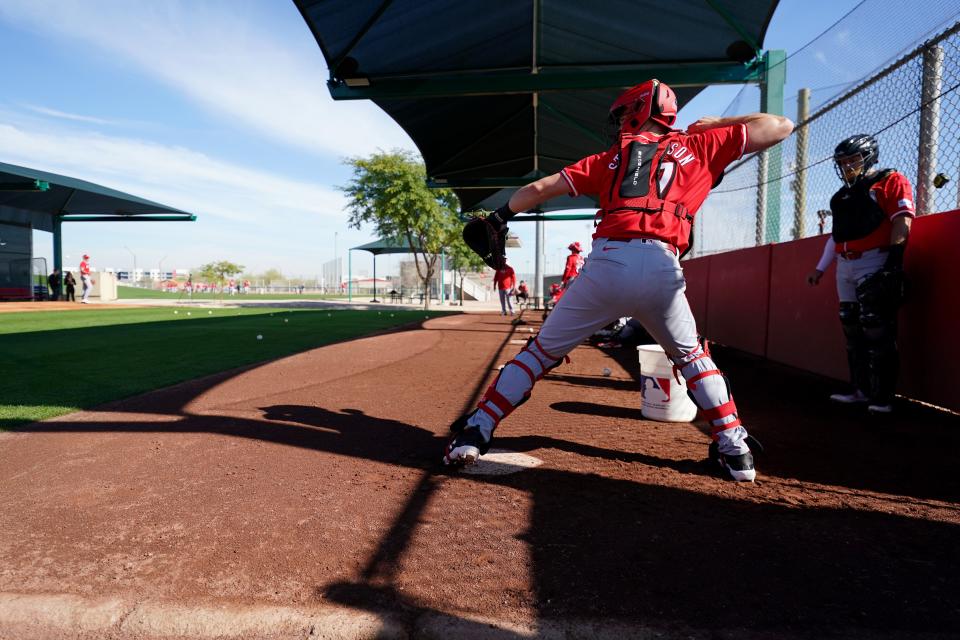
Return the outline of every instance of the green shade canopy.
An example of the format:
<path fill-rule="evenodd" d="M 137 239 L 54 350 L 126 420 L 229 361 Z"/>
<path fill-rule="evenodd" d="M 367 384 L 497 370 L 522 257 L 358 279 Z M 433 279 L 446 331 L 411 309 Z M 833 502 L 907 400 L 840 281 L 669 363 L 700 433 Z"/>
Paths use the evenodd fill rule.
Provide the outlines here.
<path fill-rule="evenodd" d="M 4 163 L 0 163 L 0 222 L 31 224 L 34 229 L 53 232 L 55 218 L 65 221 L 75 220 L 79 221 L 138 220 L 192 221 L 196 219 L 193 214 L 147 200 L 89 182 L 51 173 Z"/>
<path fill-rule="evenodd" d="M 675 88 L 681 107 L 708 84 L 758 82 L 764 78 L 760 44 L 779 0 L 606 0 L 601 3 L 561 0 L 294 0 L 320 47 L 329 69 L 328 89 L 335 100 L 366 99 L 374 101 L 410 135 L 424 159 L 431 185 L 454 188 L 464 210 L 495 209 L 518 187 L 609 146 L 601 131 L 610 105 L 623 89 L 655 76 Z M 594 207 L 592 199 L 563 197 L 545 204 L 544 210 Z"/>
<path fill-rule="evenodd" d="M 369 252 L 376 256 L 382 254 L 412 253 L 409 245 L 405 242 L 382 238 L 373 242 L 355 247 L 350 250 L 360 250 Z M 417 251 L 423 252 L 423 248 L 417 247 Z"/>

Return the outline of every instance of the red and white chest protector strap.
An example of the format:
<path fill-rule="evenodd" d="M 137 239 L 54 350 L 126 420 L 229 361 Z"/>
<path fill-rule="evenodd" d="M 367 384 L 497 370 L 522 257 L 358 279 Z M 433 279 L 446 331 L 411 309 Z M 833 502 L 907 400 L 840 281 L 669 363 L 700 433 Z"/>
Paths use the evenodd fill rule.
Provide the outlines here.
<path fill-rule="evenodd" d="M 677 246 L 680 240 L 688 237 L 694 217 L 682 204 L 664 199 L 673 183 L 675 167 L 672 162 L 664 163 L 668 145 L 675 136 L 666 135 L 654 142 L 634 136 L 623 135 L 620 140 L 617 170 L 610 172 L 600 194 L 599 228 L 596 235 L 604 237 L 653 237 Z"/>

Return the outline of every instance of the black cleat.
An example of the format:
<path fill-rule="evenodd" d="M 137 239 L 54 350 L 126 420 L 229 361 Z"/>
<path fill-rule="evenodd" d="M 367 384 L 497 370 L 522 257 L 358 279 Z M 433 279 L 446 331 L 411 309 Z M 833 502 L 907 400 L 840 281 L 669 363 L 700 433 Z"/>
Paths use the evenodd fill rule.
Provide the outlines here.
<path fill-rule="evenodd" d="M 750 451 L 740 455 L 720 454 L 718 443 L 715 441 L 710 444 L 708 456 L 710 460 L 719 466 L 725 476 L 739 482 L 753 482 L 756 477 L 753 455 Z M 748 435 L 745 441 L 752 450 L 762 454 L 764 448 L 756 439 Z"/>
<path fill-rule="evenodd" d="M 479 457 L 489 451 L 490 443 L 485 440 L 478 427 L 461 427 L 451 439 L 447 445 L 443 460 L 444 465 L 461 466 L 466 466 L 476 463 Z"/>

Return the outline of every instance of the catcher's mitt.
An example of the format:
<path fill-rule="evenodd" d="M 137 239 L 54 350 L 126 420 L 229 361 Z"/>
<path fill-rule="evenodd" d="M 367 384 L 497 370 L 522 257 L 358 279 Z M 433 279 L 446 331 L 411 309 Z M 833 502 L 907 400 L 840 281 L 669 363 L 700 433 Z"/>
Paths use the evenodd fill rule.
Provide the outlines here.
<path fill-rule="evenodd" d="M 465 226 L 462 233 L 465 243 L 484 260 L 487 265 L 496 270 L 503 268 L 505 264 L 505 246 L 508 228 L 505 224 L 501 223 L 497 216 L 492 215 L 486 218 L 474 217 L 469 220 Z"/>

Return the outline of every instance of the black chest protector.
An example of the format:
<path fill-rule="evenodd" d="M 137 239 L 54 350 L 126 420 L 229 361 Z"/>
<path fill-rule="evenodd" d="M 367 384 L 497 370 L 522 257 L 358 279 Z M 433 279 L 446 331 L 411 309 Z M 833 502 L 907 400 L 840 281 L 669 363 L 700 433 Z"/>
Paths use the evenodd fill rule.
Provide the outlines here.
<path fill-rule="evenodd" d="M 610 182 L 600 193 L 601 216 L 608 213 L 627 212 L 640 212 L 649 214 L 668 213 L 688 223 L 692 223 L 693 218 L 682 204 L 664 199 L 672 186 L 675 175 L 673 169 L 665 179 L 661 172 L 664 167 L 667 146 L 674 134 L 666 134 L 657 142 L 647 143 L 637 140 L 635 136 L 621 136 L 616 169 L 608 178 Z"/>
<path fill-rule="evenodd" d="M 878 203 L 874 201 L 869 192 L 871 187 L 896 171 L 892 169 L 884 169 L 867 178 L 857 181 L 853 187 L 843 187 L 831 197 L 830 206 L 833 218 L 832 237 L 836 243 L 848 242 L 864 238 L 877 229 L 887 217 Z"/>

